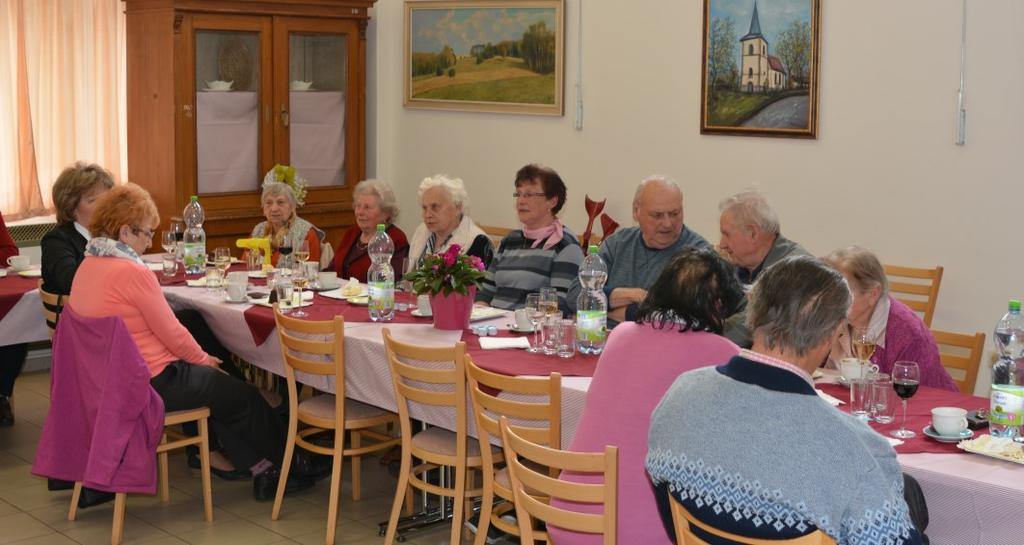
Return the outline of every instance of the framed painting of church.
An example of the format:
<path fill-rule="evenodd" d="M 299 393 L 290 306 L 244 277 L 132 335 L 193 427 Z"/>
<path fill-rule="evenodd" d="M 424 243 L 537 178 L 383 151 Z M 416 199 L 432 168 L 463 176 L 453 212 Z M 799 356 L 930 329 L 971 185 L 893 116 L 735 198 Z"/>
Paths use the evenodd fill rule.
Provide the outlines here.
<path fill-rule="evenodd" d="M 816 138 L 817 126 L 820 0 L 704 0 L 701 112 L 701 133 L 735 135 Z"/>

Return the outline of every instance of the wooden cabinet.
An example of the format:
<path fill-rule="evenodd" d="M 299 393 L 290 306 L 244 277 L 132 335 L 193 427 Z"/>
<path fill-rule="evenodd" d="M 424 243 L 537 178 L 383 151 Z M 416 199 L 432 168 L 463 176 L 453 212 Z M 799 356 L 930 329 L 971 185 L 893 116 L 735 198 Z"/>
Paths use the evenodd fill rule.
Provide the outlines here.
<path fill-rule="evenodd" d="M 289 164 L 311 183 L 300 215 L 326 231 L 335 245 L 343 229 L 353 223 L 351 188 L 365 176 L 365 32 L 371 0 L 124 0 L 127 25 L 128 179 L 148 189 L 158 205 L 163 225 L 180 214 L 192 195 L 198 195 L 206 213 L 207 247 L 228 245 L 249 234 L 254 225 L 264 219 L 259 200 L 263 175 L 276 164 Z"/>

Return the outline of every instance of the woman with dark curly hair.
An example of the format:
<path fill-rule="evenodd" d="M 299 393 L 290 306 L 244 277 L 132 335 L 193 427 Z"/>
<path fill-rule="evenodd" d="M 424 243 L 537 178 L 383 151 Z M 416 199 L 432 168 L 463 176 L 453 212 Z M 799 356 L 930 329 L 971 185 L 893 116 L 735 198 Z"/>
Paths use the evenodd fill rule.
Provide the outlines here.
<path fill-rule="evenodd" d="M 721 335 L 725 320 L 743 296 L 732 266 L 707 249 L 686 248 L 673 259 L 652 286 L 640 307 L 636 322 L 623 322 L 611 332 L 590 387 L 577 431 L 569 450 L 594 453 L 609 445 L 619 446 L 618 530 L 620 535 L 629 535 L 631 542 L 653 545 L 669 545 L 673 542 L 661 523 L 654 495 L 644 467 L 650 418 L 654 408 L 678 375 L 696 368 L 726 361 L 739 352 L 739 348 Z M 548 526 L 552 539 L 559 544 L 601 544 L 600 535 L 576 533 Z M 574 482 L 599 482 L 594 476 L 562 473 L 562 479 Z M 588 506 L 563 503 L 560 507 L 585 512 L 598 512 Z"/>

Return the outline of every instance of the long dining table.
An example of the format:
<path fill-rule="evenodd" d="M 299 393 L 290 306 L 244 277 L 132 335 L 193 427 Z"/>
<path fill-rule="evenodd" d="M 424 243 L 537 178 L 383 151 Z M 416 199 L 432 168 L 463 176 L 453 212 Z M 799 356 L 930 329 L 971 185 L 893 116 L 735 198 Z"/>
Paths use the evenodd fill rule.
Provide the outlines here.
<path fill-rule="evenodd" d="M 904 470 L 921 482 L 930 512 L 929 536 L 935 545 L 1016 545 L 1020 543 L 1019 515 L 1024 512 L 1024 466 L 917 442 L 918 448 L 897 447 L 897 458 Z M 521 361 L 524 369 L 534 368 L 526 354 L 509 350 L 481 351 L 476 337 L 467 332 L 436 330 L 428 319 L 411 319 L 408 310 L 399 312 L 395 323 L 371 322 L 350 309 L 345 309 L 346 396 L 395 411 L 393 388 L 383 345 L 382 330 L 388 327 L 396 339 L 431 346 L 449 345 L 464 339 L 473 355 L 483 366 L 500 359 L 508 370 L 507 361 Z M 173 308 L 193 308 L 202 314 L 220 340 L 230 351 L 257 367 L 278 374 L 284 371 L 278 338 L 266 318 L 270 309 L 226 302 L 222 294 L 181 284 L 164 285 L 164 295 Z M 562 382 L 562 443 L 569 446 L 582 414 L 591 377 L 581 375 L 578 357 L 568 362 L 551 356 L 552 368 L 566 370 Z M 38 340 L 45 335 L 38 290 L 25 289 L 0 323 L 0 339 Z M 917 424 L 939 399 L 944 404 L 987 404 L 987 399 L 935 392 L 917 395 L 909 401 L 908 412 Z M 455 420 L 453 411 L 433 408 L 413 407 L 413 416 L 430 424 L 452 429 Z M 302 381 L 319 390 L 335 392 L 332 378 L 299 376 Z M 512 317 L 508 313 L 480 323 L 496 326 L 505 336 Z M 842 399 L 843 392 L 826 377 L 820 387 Z M 314 307 L 318 304 L 336 304 L 316 297 Z"/>

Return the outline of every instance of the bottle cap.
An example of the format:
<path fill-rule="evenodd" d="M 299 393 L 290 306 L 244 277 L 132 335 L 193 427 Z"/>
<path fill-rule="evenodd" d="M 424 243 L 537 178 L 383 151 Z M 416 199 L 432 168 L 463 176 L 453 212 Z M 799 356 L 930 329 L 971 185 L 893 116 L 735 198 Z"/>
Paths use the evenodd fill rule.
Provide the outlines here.
<path fill-rule="evenodd" d="M 1014 300 L 1010 300 L 1008 305 L 1010 311 L 1015 311 L 1019 312 L 1021 308 L 1021 302 L 1020 300 L 1012 299 Z"/>
<path fill-rule="evenodd" d="M 588 254 L 593 254 L 598 253 L 599 249 L 600 248 L 596 245 L 592 244 L 588 246 Z"/>
<path fill-rule="evenodd" d="M 190 199 L 192 201 L 190 202 L 195 202 L 198 200 L 198 196 L 196 195 L 192 195 Z"/>
<path fill-rule="evenodd" d="M 384 224 L 377 224 L 376 229 L 377 232 L 382 232 L 386 230 L 386 225 Z"/>

